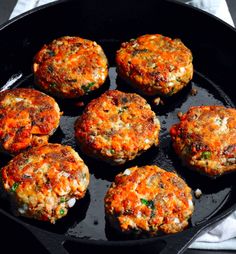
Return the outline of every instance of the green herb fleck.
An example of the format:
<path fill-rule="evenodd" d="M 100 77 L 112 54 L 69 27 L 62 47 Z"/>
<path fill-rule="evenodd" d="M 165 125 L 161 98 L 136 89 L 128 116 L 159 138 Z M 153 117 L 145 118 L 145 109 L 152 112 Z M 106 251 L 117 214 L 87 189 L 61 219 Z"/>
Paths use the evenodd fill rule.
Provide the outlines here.
<path fill-rule="evenodd" d="M 64 215 L 65 212 L 64 209 L 60 209 L 60 215 Z"/>
<path fill-rule="evenodd" d="M 50 64 L 47 68 L 47 69 L 49 73 L 53 73 L 54 70 L 52 66 Z"/>
<path fill-rule="evenodd" d="M 15 182 L 12 186 L 11 188 L 11 192 L 15 192 L 18 187 L 20 183 L 19 182 Z"/>
<path fill-rule="evenodd" d="M 115 150 L 114 149 L 110 149 L 110 153 L 113 154 L 115 153 Z"/>
<path fill-rule="evenodd" d="M 121 101 L 123 104 L 128 103 L 128 101 L 129 101 L 127 97 L 123 97 L 122 96 Z"/>
<path fill-rule="evenodd" d="M 150 217 L 153 218 L 155 215 L 155 207 L 153 207 L 151 213 Z"/>
<path fill-rule="evenodd" d="M 77 79 L 66 79 L 67 82 L 71 82 L 72 83 L 77 82 Z"/>
<path fill-rule="evenodd" d="M 60 203 L 62 203 L 66 202 L 66 201 L 65 197 L 61 197 L 60 199 Z"/>
<path fill-rule="evenodd" d="M 118 110 L 118 112 L 119 114 L 123 112 L 127 109 L 129 108 L 126 106 L 123 107 Z"/>
<path fill-rule="evenodd" d="M 173 87 L 172 89 L 168 94 L 168 96 L 172 96 L 176 91 L 175 87 L 174 89 Z"/>
<path fill-rule="evenodd" d="M 148 200 L 141 198 L 141 203 L 147 206 L 148 206 Z"/>
<path fill-rule="evenodd" d="M 82 173 L 82 178 L 85 179 L 87 178 L 87 174 L 86 173 Z"/>
<path fill-rule="evenodd" d="M 27 162 L 27 165 L 30 161 L 30 159 L 28 157 L 25 161 L 26 164 Z"/>
<path fill-rule="evenodd" d="M 202 151 L 201 158 L 201 159 L 205 159 L 206 160 L 211 158 L 211 152 L 209 151 L 204 151 L 203 153 Z"/>
<path fill-rule="evenodd" d="M 55 52 L 50 50 L 49 52 L 48 50 L 48 54 L 51 56 L 55 56 Z"/>
<path fill-rule="evenodd" d="M 148 51 L 148 49 L 136 49 L 132 52 L 132 56 L 136 56 L 138 54 L 147 53 Z"/>
<path fill-rule="evenodd" d="M 217 117 L 216 122 L 218 125 L 222 125 L 222 119 L 218 118 Z"/>
<path fill-rule="evenodd" d="M 152 209 L 156 208 L 155 207 L 153 200 L 148 200 L 141 198 L 141 203 Z"/>
<path fill-rule="evenodd" d="M 180 77 L 177 77 L 176 80 L 178 82 L 182 82 L 182 81 Z"/>
<path fill-rule="evenodd" d="M 57 84 L 56 83 L 52 83 L 51 82 L 50 87 L 55 88 L 57 87 Z"/>
<path fill-rule="evenodd" d="M 91 82 L 86 85 L 82 85 L 82 87 L 81 88 L 85 91 L 83 92 L 88 93 L 89 92 L 91 87 L 95 84 L 95 82 Z"/>

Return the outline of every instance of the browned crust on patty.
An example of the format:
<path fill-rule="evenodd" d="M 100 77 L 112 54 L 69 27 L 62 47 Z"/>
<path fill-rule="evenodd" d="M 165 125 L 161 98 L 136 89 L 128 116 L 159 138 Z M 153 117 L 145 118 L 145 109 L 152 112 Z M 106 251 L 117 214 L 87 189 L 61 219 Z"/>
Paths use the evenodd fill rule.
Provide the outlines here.
<path fill-rule="evenodd" d="M 106 92 L 98 98 L 91 101 L 87 106 L 84 112 L 77 120 L 75 126 L 75 137 L 80 148 L 88 155 L 105 161 L 113 165 L 126 163 L 125 162 L 133 159 L 142 152 L 148 149 L 153 145 L 158 145 L 159 140 L 158 137 L 160 128 L 160 124 L 158 119 L 148 103 L 140 96 L 136 94 L 121 92 L 117 90 L 112 90 Z"/>
<path fill-rule="evenodd" d="M 75 199 L 81 199 L 85 194 L 89 181 L 89 173 L 87 167 L 79 156 L 71 147 L 58 144 L 49 144 L 42 146 L 33 148 L 25 153 L 22 153 L 13 158 L 1 171 L 4 189 L 8 192 L 14 203 L 17 213 L 20 215 L 54 223 L 57 219 L 61 218 L 67 214 L 69 207 L 74 205 Z"/>
<path fill-rule="evenodd" d="M 170 96 L 181 90 L 192 78 L 193 74 L 192 55 L 190 50 L 178 39 L 172 39 L 159 34 L 146 34 L 122 44 L 121 48 L 118 50 L 116 55 L 117 71 L 119 75 L 134 87 L 138 89 L 143 94 L 152 96 L 157 95 L 166 96 Z"/>
<path fill-rule="evenodd" d="M 228 108 L 221 106 L 196 106 L 190 108 L 187 112 L 180 117 L 180 123 L 173 125 L 170 131 L 173 143 L 173 146 L 177 154 L 183 161 L 186 165 L 193 169 L 204 173 L 210 176 L 218 176 L 224 173 L 236 170 L 236 110 L 233 108 Z"/>
<path fill-rule="evenodd" d="M 108 64 L 107 59 L 100 45 L 93 41 L 81 38 L 79 37 L 65 36 L 54 40 L 47 45 L 44 45 L 40 51 L 35 55 L 33 67 L 36 84 L 45 91 L 57 96 L 65 98 L 78 98 L 100 87 L 104 83 L 108 73 Z"/>
<path fill-rule="evenodd" d="M 129 233 L 155 235 L 161 232 L 166 233 L 175 233 L 183 230 L 188 224 L 188 220 L 193 212 L 193 208 L 191 190 L 183 180 L 174 173 L 166 171 L 154 165 L 150 166 L 134 167 L 125 170 L 124 172 L 117 175 L 114 181 L 108 190 L 105 199 L 105 211 L 112 224 L 119 230 L 124 233 Z"/>
<path fill-rule="evenodd" d="M 60 110 L 58 105 L 52 97 L 33 89 L 25 88 L 16 88 L 18 89 L 7 90 L 0 93 L 0 142 L 3 150 L 11 154 L 16 154 L 30 147 L 41 145 L 47 143 L 49 135 L 52 135 L 56 128 L 58 127 L 60 119 Z"/>

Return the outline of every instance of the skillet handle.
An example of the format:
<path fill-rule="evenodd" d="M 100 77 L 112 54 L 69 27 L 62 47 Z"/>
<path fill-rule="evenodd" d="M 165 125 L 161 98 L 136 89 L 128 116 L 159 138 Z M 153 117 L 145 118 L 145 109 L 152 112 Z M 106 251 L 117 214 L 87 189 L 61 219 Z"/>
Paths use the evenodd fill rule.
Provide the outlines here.
<path fill-rule="evenodd" d="M 184 252 L 191 243 L 197 236 L 200 232 L 201 230 L 192 228 L 194 229 L 191 230 L 182 232 L 183 233 L 178 236 L 174 235 L 171 235 L 167 236 L 165 240 L 164 240 L 166 245 L 164 247 L 159 253 L 162 254 L 179 254 L 184 253 Z"/>
<path fill-rule="evenodd" d="M 64 236 L 59 234 L 51 233 L 31 226 L 27 228 L 29 229 L 29 230 L 44 247 L 48 252 L 50 254 L 69 254 L 69 252 L 65 249 L 63 245 L 64 241 Z"/>

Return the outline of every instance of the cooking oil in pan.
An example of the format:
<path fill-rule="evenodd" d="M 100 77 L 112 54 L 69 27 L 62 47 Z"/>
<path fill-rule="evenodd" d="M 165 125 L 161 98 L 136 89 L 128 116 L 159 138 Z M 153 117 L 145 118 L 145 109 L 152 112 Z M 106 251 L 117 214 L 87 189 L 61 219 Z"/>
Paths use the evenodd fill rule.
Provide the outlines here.
<path fill-rule="evenodd" d="M 31 219 L 19 218 L 21 220 L 46 230 L 72 236 L 78 238 L 100 240 L 119 240 L 110 228 L 105 219 L 104 208 L 104 197 L 106 192 L 117 173 L 122 171 L 129 167 L 136 165 L 146 165 L 155 164 L 164 169 L 171 171 L 175 170 L 187 183 L 193 190 L 200 189 L 203 195 L 197 199 L 193 196 L 195 206 L 195 210 L 190 222 L 190 227 L 210 219 L 225 205 L 227 200 L 231 199 L 231 195 L 233 182 L 232 177 L 224 176 L 218 179 L 210 179 L 204 176 L 195 173 L 183 167 L 173 151 L 169 134 L 169 130 L 171 126 L 179 121 L 178 116 L 179 112 L 186 112 L 190 106 L 205 105 L 222 105 L 234 107 L 234 105 L 226 94 L 222 90 L 209 80 L 199 73 L 195 71 L 193 81 L 182 91 L 175 95 L 170 99 L 164 100 L 164 105 L 155 106 L 153 103 L 153 98 L 146 98 L 161 121 L 160 144 L 158 148 L 152 148 L 134 160 L 122 166 L 112 167 L 102 162 L 97 161 L 88 157 L 82 153 L 77 146 L 74 137 L 74 123 L 76 119 L 82 112 L 87 103 L 93 98 L 97 97 L 107 89 L 117 89 L 129 92 L 136 92 L 117 77 L 115 67 L 110 67 L 109 72 L 109 78 L 104 87 L 94 94 L 85 98 L 81 107 L 74 106 L 79 102 L 75 100 L 68 101 L 56 99 L 64 113 L 61 118 L 60 127 L 51 138 L 49 142 L 60 143 L 71 146 L 76 149 L 90 169 L 91 174 L 89 187 L 86 195 L 84 199 L 77 202 L 75 206 L 71 208 L 67 216 L 58 221 L 54 226 L 47 223 L 35 221 Z M 30 74 L 25 76 L 21 75 L 16 76 L 16 82 L 12 82 L 7 88 L 14 87 L 32 87 L 36 89 L 33 85 L 33 76 Z M 6 202 L 1 202 L 0 208 L 10 213 L 10 209 Z M 11 158 L 6 156 L 1 162 L 1 166 L 5 165 Z M 190 93 L 192 88 L 195 93 Z"/>

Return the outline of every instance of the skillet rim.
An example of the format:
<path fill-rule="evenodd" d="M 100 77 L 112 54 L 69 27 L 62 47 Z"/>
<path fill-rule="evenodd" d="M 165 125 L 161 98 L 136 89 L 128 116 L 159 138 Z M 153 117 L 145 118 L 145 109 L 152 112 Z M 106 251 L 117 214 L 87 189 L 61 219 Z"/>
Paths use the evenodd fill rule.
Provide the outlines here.
<path fill-rule="evenodd" d="M 218 223 L 236 209 L 236 203 L 232 205 L 232 206 L 216 215 L 214 215 L 208 220 L 202 222 L 197 225 L 188 228 L 181 232 L 171 235 L 166 235 L 160 236 L 144 239 L 138 239 L 121 241 L 107 240 L 99 240 L 75 238 L 68 236 L 64 235 L 65 241 L 72 240 L 78 242 L 82 242 L 94 245 L 117 246 L 122 244 L 124 246 L 133 246 L 139 243 L 151 243 L 155 241 L 162 240 L 168 240 L 168 238 L 175 238 L 185 234 L 187 235 L 191 233 L 191 231 L 196 231 L 193 236 L 189 241 L 185 243 L 185 247 L 191 243 L 194 239 L 210 226 Z M 32 15 L 37 12 L 48 8 L 52 8 L 56 5 L 58 5 L 69 2 L 76 2 L 72 0 L 59 0 L 54 2 L 43 5 L 23 13 L 20 15 L 15 17 L 10 20 L 3 23 L 0 27 L 0 32 L 13 24 L 17 22 L 25 17 Z M 232 30 L 235 34 L 236 29 L 227 23 L 215 16 L 205 11 L 189 5 L 179 2 L 175 0 L 163 0 L 166 2 L 178 5 L 183 7 L 181 8 L 188 8 L 194 10 L 194 11 L 210 17 L 217 22 L 223 24 L 226 28 Z M 48 232 L 47 230 L 35 227 L 35 226 L 27 223 L 23 221 L 19 218 L 14 216 L 0 208 L 0 213 L 12 219 L 16 222 L 22 225 L 26 228 L 32 227 L 38 230 Z M 50 232 L 52 234 L 58 234 L 54 233 Z"/>

